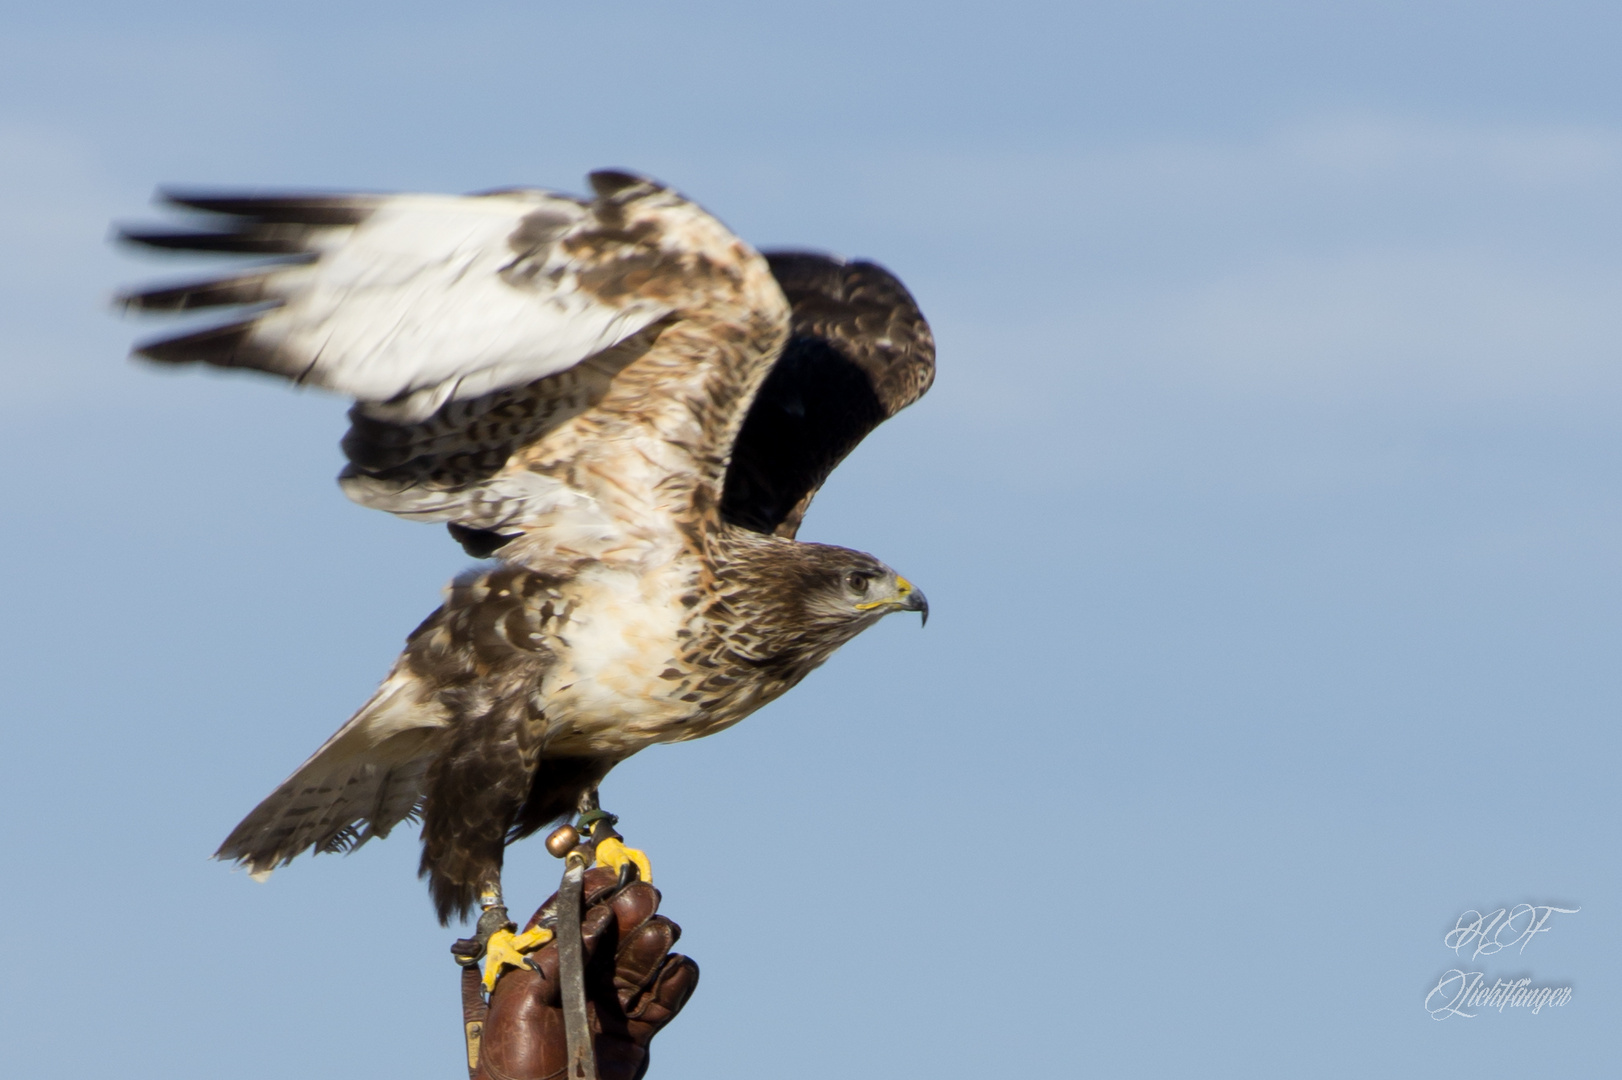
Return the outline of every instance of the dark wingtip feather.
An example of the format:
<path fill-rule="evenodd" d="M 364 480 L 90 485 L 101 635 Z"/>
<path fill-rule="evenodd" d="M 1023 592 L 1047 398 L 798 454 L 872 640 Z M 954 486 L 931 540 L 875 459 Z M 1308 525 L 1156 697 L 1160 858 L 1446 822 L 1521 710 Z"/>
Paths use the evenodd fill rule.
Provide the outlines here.
<path fill-rule="evenodd" d="M 344 195 L 228 193 L 166 188 L 160 191 L 160 197 L 168 204 L 206 212 L 251 219 L 257 223 L 327 227 L 356 225 L 365 220 L 376 207 L 380 197 L 372 195 Z"/>
<path fill-rule="evenodd" d="M 119 229 L 117 236 L 123 242 L 161 250 L 264 255 L 299 255 L 308 253 L 313 235 L 321 229 L 357 225 L 375 211 L 379 197 L 355 195 L 284 195 L 240 194 L 164 189 L 159 196 L 170 205 L 230 218 L 220 230 Z"/>
<path fill-rule="evenodd" d="M 239 232 L 157 231 L 122 229 L 118 235 L 119 240 L 126 243 L 163 250 L 214 253 L 273 255 L 290 255 L 306 253 L 310 229 L 303 226 L 267 225 L 262 227 L 256 226 Z"/>
<path fill-rule="evenodd" d="M 151 311 L 185 311 L 216 307 L 255 304 L 276 299 L 267 292 L 267 273 L 247 276 L 188 283 L 180 285 L 118 294 L 114 302 L 128 310 Z"/>
<path fill-rule="evenodd" d="M 235 358 L 245 350 L 251 333 L 252 320 L 207 329 L 181 336 L 156 340 L 137 345 L 133 354 L 155 362 L 170 364 L 207 363 L 219 366 L 253 366 L 240 364 Z"/>

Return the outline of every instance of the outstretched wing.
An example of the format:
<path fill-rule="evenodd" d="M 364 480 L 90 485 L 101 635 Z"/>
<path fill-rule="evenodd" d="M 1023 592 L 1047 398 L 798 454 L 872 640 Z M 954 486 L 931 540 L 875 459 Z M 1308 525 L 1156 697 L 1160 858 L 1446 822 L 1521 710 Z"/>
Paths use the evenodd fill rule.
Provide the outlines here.
<path fill-rule="evenodd" d="M 133 310 L 178 311 L 248 305 L 256 307 L 247 318 L 138 346 L 138 354 L 163 363 L 197 363 L 254 369 L 347 394 L 361 402 L 387 404 L 383 416 L 421 421 L 447 401 L 468 399 L 558 372 L 626 338 L 669 312 L 661 299 L 632 291 L 607 292 L 593 285 L 616 276 L 615 262 L 637 255 L 636 245 L 612 242 L 617 223 L 604 207 L 531 189 L 474 197 L 427 195 L 369 196 L 237 197 L 168 193 L 170 204 L 218 216 L 221 231 L 124 231 L 125 240 L 170 250 L 286 256 L 282 261 L 226 277 L 128 294 L 120 299 Z"/>
<path fill-rule="evenodd" d="M 793 538 L 816 491 L 848 453 L 879 424 L 919 398 L 934 381 L 935 349 L 931 332 L 910 293 L 892 274 L 875 264 L 804 252 L 768 252 L 765 256 L 792 309 L 791 336 L 751 406 L 732 451 L 722 501 L 722 517 L 743 527 Z"/>
<path fill-rule="evenodd" d="M 130 242 L 173 250 L 279 255 L 280 261 L 202 282 L 134 292 L 122 298 L 130 308 L 168 312 L 247 306 L 234 321 L 142 345 L 136 352 L 159 362 L 250 368 L 346 393 L 357 400 L 344 446 L 351 463 L 340 479 L 347 495 L 365 505 L 469 530 L 535 531 L 611 549 L 628 531 L 641 534 L 719 496 L 726 452 L 787 330 L 787 307 L 762 258 L 703 210 L 667 188 L 627 173 L 599 172 L 590 177 L 597 197 L 587 202 L 533 189 L 476 196 L 169 196 L 175 205 L 213 216 L 223 227 L 215 231 L 125 231 Z"/>

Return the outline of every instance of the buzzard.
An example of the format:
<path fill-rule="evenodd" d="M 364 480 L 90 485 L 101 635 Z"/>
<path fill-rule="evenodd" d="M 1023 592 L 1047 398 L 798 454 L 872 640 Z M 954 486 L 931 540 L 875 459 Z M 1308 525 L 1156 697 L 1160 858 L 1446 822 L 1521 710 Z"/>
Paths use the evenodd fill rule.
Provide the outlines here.
<path fill-rule="evenodd" d="M 616 764 L 650 744 L 693 739 L 728 727 L 788 690 L 858 633 L 892 611 L 929 611 L 921 591 L 864 552 L 794 540 L 810 500 L 835 466 L 870 430 L 924 393 L 934 377 L 934 341 L 909 292 L 881 266 L 798 251 L 761 255 L 687 198 L 647 178 L 605 170 L 591 175 L 592 199 L 522 188 L 479 195 L 230 195 L 168 192 L 166 201 L 205 220 L 188 231 L 127 230 L 123 238 L 148 247 L 275 257 L 204 281 L 125 294 L 127 308 L 163 312 L 238 307 L 234 319 L 136 348 L 149 361 L 252 369 L 354 398 L 339 485 L 353 501 L 413 520 L 444 523 L 472 556 L 497 559 L 457 577 L 370 700 L 230 834 L 216 855 L 265 874 L 307 850 L 344 852 L 420 817 L 422 865 L 441 922 L 499 904 L 504 846 L 595 802 L 596 787 Z"/>

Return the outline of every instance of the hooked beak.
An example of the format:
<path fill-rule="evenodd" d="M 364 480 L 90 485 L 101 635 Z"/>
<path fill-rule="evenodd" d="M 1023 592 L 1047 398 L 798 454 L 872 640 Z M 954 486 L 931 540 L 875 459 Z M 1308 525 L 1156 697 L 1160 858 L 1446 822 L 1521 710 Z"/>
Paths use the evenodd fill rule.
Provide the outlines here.
<path fill-rule="evenodd" d="M 927 623 L 929 608 L 927 600 L 922 592 L 906 579 L 897 575 L 895 592 L 892 597 L 854 605 L 857 610 L 886 614 L 897 611 L 919 611 L 922 615 L 922 625 Z"/>
<path fill-rule="evenodd" d="M 921 626 L 927 625 L 929 613 L 929 607 L 927 599 L 923 593 L 904 578 L 897 576 L 898 602 L 897 610 L 908 611 L 917 611 L 921 613 Z"/>

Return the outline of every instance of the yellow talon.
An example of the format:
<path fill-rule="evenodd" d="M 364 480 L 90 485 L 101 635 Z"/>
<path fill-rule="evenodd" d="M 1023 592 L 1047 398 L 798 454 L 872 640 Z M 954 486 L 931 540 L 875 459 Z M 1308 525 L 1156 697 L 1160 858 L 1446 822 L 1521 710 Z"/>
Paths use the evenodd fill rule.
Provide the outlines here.
<path fill-rule="evenodd" d="M 599 842 L 596 846 L 596 865 L 610 867 L 617 871 L 628 862 L 638 869 L 640 880 L 651 883 L 651 866 L 644 852 L 626 847 L 620 839 L 608 838 Z"/>
<path fill-rule="evenodd" d="M 552 940 L 554 934 L 552 930 L 535 926 L 519 935 L 504 929 L 493 933 L 487 942 L 483 980 L 486 992 L 493 992 L 496 983 L 505 967 L 523 967 L 525 955 Z"/>

